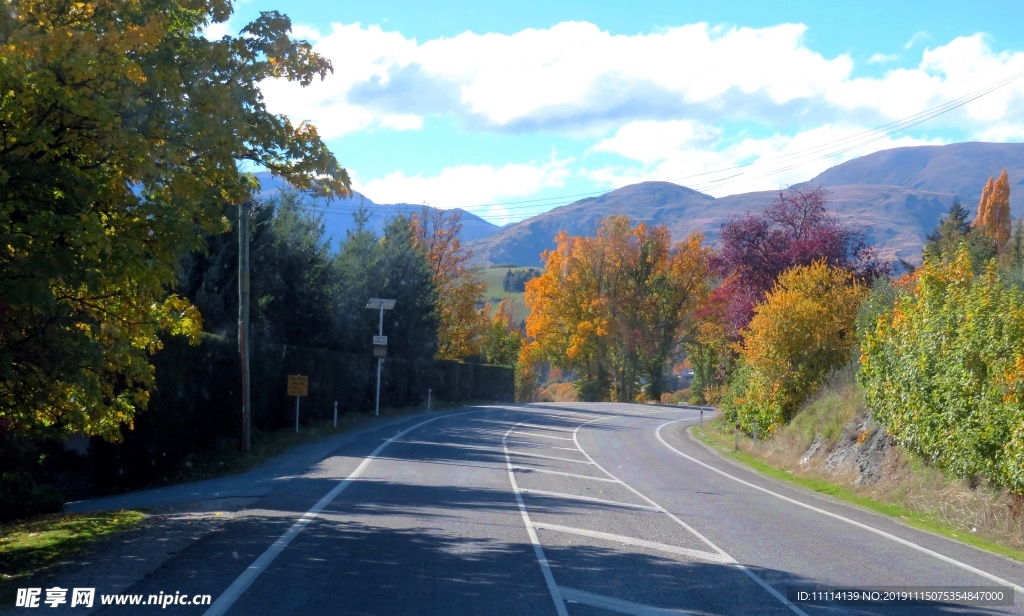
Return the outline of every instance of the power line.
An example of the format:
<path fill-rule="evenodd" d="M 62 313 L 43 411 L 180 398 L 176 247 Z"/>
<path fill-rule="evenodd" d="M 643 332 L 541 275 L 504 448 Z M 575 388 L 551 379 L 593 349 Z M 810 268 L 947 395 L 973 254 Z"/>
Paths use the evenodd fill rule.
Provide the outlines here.
<path fill-rule="evenodd" d="M 725 177 L 690 184 L 688 188 L 695 190 L 727 187 L 775 175 L 837 156 L 905 131 L 922 123 L 966 105 L 1010 84 L 1024 76 L 1022 71 L 952 100 L 889 123 L 820 145 L 768 158 L 708 171 L 662 180 L 666 182 L 674 182 L 738 170 L 742 172 Z M 611 193 L 608 189 L 560 196 L 515 201 L 497 202 L 462 206 L 458 208 L 468 212 L 497 207 L 519 211 L 545 207 L 557 202 L 562 202 L 557 207 L 572 204 L 565 200 Z M 340 214 L 357 212 L 358 206 L 326 204 L 323 213 Z M 490 212 L 490 218 L 510 219 L 519 215 L 510 213 L 500 214 Z"/>

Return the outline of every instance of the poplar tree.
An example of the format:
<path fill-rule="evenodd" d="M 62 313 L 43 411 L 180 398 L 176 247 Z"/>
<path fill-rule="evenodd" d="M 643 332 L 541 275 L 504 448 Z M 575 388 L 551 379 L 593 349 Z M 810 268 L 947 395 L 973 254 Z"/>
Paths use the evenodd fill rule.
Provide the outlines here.
<path fill-rule="evenodd" d="M 978 210 L 978 215 L 974 224 L 984 236 L 990 239 L 995 245 L 997 252 L 1001 254 L 1006 247 L 1011 235 L 1012 225 L 1009 203 L 1010 188 L 1007 173 L 1004 169 L 996 182 L 990 177 L 983 191 Z"/>

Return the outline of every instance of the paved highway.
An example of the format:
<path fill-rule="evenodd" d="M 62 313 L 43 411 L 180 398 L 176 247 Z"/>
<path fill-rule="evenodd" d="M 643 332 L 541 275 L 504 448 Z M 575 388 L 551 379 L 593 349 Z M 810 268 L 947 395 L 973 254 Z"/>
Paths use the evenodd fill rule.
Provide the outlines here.
<path fill-rule="evenodd" d="M 1024 568 L 1020 564 L 767 479 L 729 463 L 690 439 L 685 430 L 698 418 L 697 410 L 620 404 L 567 403 L 473 408 L 396 424 L 342 445 L 305 473 L 276 487 L 224 528 L 184 550 L 128 592 L 144 595 L 163 593 L 211 594 L 212 606 L 168 606 L 167 613 L 248 615 L 387 614 L 661 615 L 666 614 L 1020 614 L 1024 601 Z M 926 606 L 820 605 L 787 601 L 787 588 L 796 586 L 874 586 L 1016 587 L 1016 605 L 965 608 L 949 603 Z M 99 614 L 153 613 L 154 606 L 107 606 Z"/>

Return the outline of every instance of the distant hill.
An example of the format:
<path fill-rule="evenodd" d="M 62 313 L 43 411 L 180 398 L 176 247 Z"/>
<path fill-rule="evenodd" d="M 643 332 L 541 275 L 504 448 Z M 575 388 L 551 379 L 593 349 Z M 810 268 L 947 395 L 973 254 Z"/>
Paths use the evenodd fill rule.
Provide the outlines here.
<path fill-rule="evenodd" d="M 918 261 L 926 233 L 931 231 L 956 198 L 973 213 L 986 180 L 1006 167 L 1011 181 L 1011 210 L 1015 217 L 1024 212 L 1024 144 L 963 143 L 950 145 L 900 148 L 878 152 L 836 166 L 797 186 L 826 186 L 830 191 L 830 208 L 843 220 L 865 227 L 868 236 L 886 257 Z M 667 225 L 677 240 L 694 230 L 704 232 L 712 242 L 717 240 L 721 225 L 730 217 L 764 209 L 777 195 L 777 191 L 755 192 L 716 198 L 668 182 L 644 182 L 613 191 L 599 197 L 584 199 L 506 227 L 486 237 L 470 242 L 480 264 L 515 263 L 521 266 L 540 266 L 540 252 L 553 247 L 554 236 L 563 228 L 572 234 L 591 235 L 600 220 L 610 214 L 623 214 L 636 221 Z"/>
<path fill-rule="evenodd" d="M 428 206 L 408 204 L 378 204 L 358 192 L 353 192 L 351 197 L 328 202 L 323 199 L 312 200 L 313 204 L 324 212 L 324 222 L 327 236 L 333 239 L 331 250 L 337 250 L 339 242 L 345 239 L 347 231 L 355 228 L 353 214 L 361 205 L 365 206 L 369 215 L 368 228 L 379 234 L 383 231 L 385 222 L 394 215 L 415 213 L 426 207 L 431 210 L 435 209 Z M 460 238 L 465 242 L 482 239 L 496 232 L 501 228 L 469 212 L 454 208 L 462 213 L 462 230 Z M 284 181 L 266 172 L 256 174 L 261 184 L 260 198 L 272 198 L 287 185 Z"/>

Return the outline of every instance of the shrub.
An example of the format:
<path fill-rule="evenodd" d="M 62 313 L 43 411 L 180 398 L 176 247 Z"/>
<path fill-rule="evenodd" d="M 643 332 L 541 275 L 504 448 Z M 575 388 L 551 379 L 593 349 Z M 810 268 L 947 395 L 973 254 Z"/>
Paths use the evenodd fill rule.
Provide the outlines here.
<path fill-rule="evenodd" d="M 762 429 L 771 431 L 787 421 L 833 370 L 847 363 L 854 337 L 854 321 L 866 289 L 849 270 L 830 266 L 820 260 L 810 265 L 793 268 L 782 274 L 764 302 L 757 306 L 740 350 L 740 367 L 735 373 L 723 403 L 731 417 L 739 420 L 743 429 L 750 432 L 755 419 Z"/>
<path fill-rule="evenodd" d="M 980 277 L 973 274 L 969 251 L 962 245 L 952 260 L 941 262 L 928 261 L 918 270 L 916 283 L 905 296 L 899 297 L 893 309 L 878 318 L 875 330 L 866 332 L 862 346 L 862 363 L 858 378 L 865 389 L 866 402 L 877 420 L 887 427 L 901 445 L 943 469 L 961 477 L 981 475 L 998 485 L 1024 493 L 1024 293 L 999 278 L 994 260 Z"/>
<path fill-rule="evenodd" d="M 7 472 L 0 475 L 0 523 L 41 514 L 60 512 L 63 508 L 63 496 L 59 491 L 51 487 L 36 484 L 29 474 L 22 472 Z"/>

